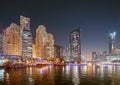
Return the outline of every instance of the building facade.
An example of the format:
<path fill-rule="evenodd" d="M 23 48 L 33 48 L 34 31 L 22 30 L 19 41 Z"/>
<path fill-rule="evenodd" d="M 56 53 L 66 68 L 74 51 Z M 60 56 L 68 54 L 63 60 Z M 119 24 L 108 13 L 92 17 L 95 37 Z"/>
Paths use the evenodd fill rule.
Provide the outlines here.
<path fill-rule="evenodd" d="M 71 56 L 74 61 L 82 62 L 81 61 L 81 42 L 80 38 L 81 40 L 80 35 L 80 28 L 73 30 L 70 34 L 70 42 Z"/>
<path fill-rule="evenodd" d="M 22 53 L 22 57 L 23 59 L 32 58 L 32 43 L 33 43 L 31 30 L 30 27 L 30 19 L 26 17 L 22 16 L 20 16 L 20 20 L 21 34 L 21 45 Z"/>
<path fill-rule="evenodd" d="M 4 54 L 3 53 L 3 27 L 4 26 L 0 25 L 0 55 Z"/>
<path fill-rule="evenodd" d="M 96 52 L 92 52 L 92 62 L 96 62 L 98 58 L 97 55 L 97 53 Z"/>
<path fill-rule="evenodd" d="M 21 54 L 21 49 L 20 48 L 21 44 L 20 39 L 21 37 L 20 32 L 20 28 L 17 24 L 13 23 L 9 26 L 11 27 L 6 28 L 6 30 L 4 32 L 4 54 L 7 55 L 15 55 L 20 56 Z"/>
<path fill-rule="evenodd" d="M 54 39 L 52 34 L 48 33 L 47 34 L 47 41 L 45 45 L 45 57 L 48 59 L 53 59 L 54 57 Z"/>
<path fill-rule="evenodd" d="M 36 55 L 36 45 L 34 43 L 32 46 L 32 51 L 33 53 L 32 54 L 33 58 L 37 58 Z"/>
<path fill-rule="evenodd" d="M 44 47 L 47 41 L 47 34 L 45 26 L 41 25 L 39 25 L 36 31 L 36 37 L 35 41 L 36 49 L 36 55 L 38 58 L 42 58 L 43 59 L 45 55 L 44 52 L 45 54 L 45 48 Z"/>
<path fill-rule="evenodd" d="M 45 59 L 54 58 L 54 39 L 52 34 L 46 32 L 46 27 L 42 25 L 39 25 L 36 31 L 36 37 L 35 41 L 36 49 L 36 55 L 38 58 Z"/>
<path fill-rule="evenodd" d="M 57 58 L 63 58 L 63 47 L 55 44 L 54 47 L 54 57 Z"/>

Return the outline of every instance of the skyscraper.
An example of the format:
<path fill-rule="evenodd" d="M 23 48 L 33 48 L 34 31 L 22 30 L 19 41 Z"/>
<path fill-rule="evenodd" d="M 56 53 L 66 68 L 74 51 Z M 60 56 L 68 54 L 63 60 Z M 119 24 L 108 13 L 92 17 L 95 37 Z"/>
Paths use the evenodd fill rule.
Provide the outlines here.
<path fill-rule="evenodd" d="M 109 36 L 109 53 L 112 53 L 115 48 L 115 42 L 116 32 L 112 32 L 114 33 L 110 33 Z"/>
<path fill-rule="evenodd" d="M 59 45 L 56 45 L 55 43 L 54 48 L 54 57 L 57 58 L 63 58 L 63 47 Z"/>
<path fill-rule="evenodd" d="M 4 26 L 0 25 L 0 54 L 3 54 L 3 27 Z"/>
<path fill-rule="evenodd" d="M 36 51 L 36 55 L 38 58 L 42 58 L 42 60 L 45 56 L 45 48 L 44 47 L 47 41 L 47 34 L 45 26 L 41 25 L 39 25 L 36 31 L 36 37 L 35 41 Z"/>
<path fill-rule="evenodd" d="M 46 32 L 46 30 L 45 26 L 41 25 L 39 25 L 36 31 L 36 37 L 35 41 L 36 51 L 36 55 L 38 58 L 45 59 L 49 59 L 54 58 L 54 39 L 52 34 Z"/>
<path fill-rule="evenodd" d="M 96 52 L 92 52 L 92 62 L 93 62 L 97 61 L 98 57 L 97 59 L 97 53 Z"/>
<path fill-rule="evenodd" d="M 45 55 L 47 59 L 53 59 L 54 57 L 54 38 L 52 34 L 51 33 L 47 33 L 47 41 L 45 45 Z"/>
<path fill-rule="evenodd" d="M 80 28 L 73 30 L 70 34 L 70 46 L 71 52 L 71 56 L 74 61 L 76 61 L 80 62 L 81 60 L 81 43 L 80 38 L 81 40 L 80 35 Z"/>
<path fill-rule="evenodd" d="M 32 49 L 32 55 L 33 53 L 32 57 L 34 58 L 38 57 L 36 55 L 36 46 L 37 45 L 33 44 Z"/>
<path fill-rule="evenodd" d="M 7 28 L 6 29 L 4 32 L 4 41 L 3 39 L 4 43 L 4 54 L 9 55 L 15 55 L 20 56 L 21 54 L 20 43 L 21 45 L 20 40 L 21 37 L 20 32 L 20 28 L 17 24 L 13 23 Z"/>
<path fill-rule="evenodd" d="M 33 57 L 32 56 L 32 42 L 33 44 L 32 38 L 32 34 L 30 28 L 30 19 L 26 17 L 22 16 L 20 16 L 20 20 L 21 34 L 21 40 L 22 46 L 21 44 L 22 54 L 22 58 L 25 59 Z"/>

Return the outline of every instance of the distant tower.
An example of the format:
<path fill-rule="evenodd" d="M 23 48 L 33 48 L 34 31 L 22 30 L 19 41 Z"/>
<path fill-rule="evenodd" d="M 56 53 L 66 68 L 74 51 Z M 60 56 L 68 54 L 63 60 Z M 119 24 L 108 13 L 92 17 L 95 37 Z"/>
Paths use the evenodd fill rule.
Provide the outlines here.
<path fill-rule="evenodd" d="M 74 61 L 76 61 L 80 62 L 81 60 L 81 42 L 80 38 L 81 40 L 80 35 L 80 28 L 73 30 L 70 34 L 70 44 L 71 56 Z"/>
<path fill-rule="evenodd" d="M 3 54 L 3 25 L 0 25 L 0 55 Z"/>
<path fill-rule="evenodd" d="M 116 32 L 112 32 L 114 33 L 110 33 L 109 36 L 109 53 L 112 53 L 113 49 L 115 49 L 115 42 Z"/>
<path fill-rule="evenodd" d="M 96 52 L 92 52 L 92 60 L 93 62 L 97 61 L 97 56 Z"/>
<path fill-rule="evenodd" d="M 63 58 L 63 47 L 59 45 L 54 44 L 54 57 L 57 58 Z"/>
<path fill-rule="evenodd" d="M 22 51 L 22 58 L 25 59 L 33 57 L 32 56 L 32 34 L 30 28 L 30 19 L 26 17 L 22 16 L 20 16 L 20 20 L 21 32 L 22 40 L 21 38 L 22 47 L 21 45 Z"/>

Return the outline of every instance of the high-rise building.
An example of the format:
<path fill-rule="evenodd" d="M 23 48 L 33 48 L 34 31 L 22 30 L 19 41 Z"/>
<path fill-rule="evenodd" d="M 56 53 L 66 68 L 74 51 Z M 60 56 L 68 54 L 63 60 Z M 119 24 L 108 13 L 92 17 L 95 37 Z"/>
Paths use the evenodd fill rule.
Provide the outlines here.
<path fill-rule="evenodd" d="M 6 28 L 5 32 L 4 30 L 4 36 L 3 34 L 4 38 L 4 41 L 3 39 L 4 43 L 4 54 L 9 55 L 15 55 L 20 56 L 21 55 L 21 51 L 20 46 L 21 45 L 20 40 L 21 37 L 20 32 L 20 28 L 17 24 L 13 23 L 9 26 L 11 27 Z"/>
<path fill-rule="evenodd" d="M 45 26 L 41 25 L 39 25 L 36 31 L 36 37 L 35 41 L 36 49 L 36 55 L 38 58 L 45 59 L 53 58 L 54 56 L 54 39 L 52 34 L 46 32 L 46 30 Z"/>
<path fill-rule="evenodd" d="M 20 16 L 20 20 L 21 34 L 21 40 L 22 46 L 21 44 L 22 53 L 22 57 L 23 59 L 32 58 L 32 43 L 33 43 L 31 30 L 30 29 L 30 19 L 26 17 L 22 16 Z"/>
<path fill-rule="evenodd" d="M 48 33 L 47 34 L 47 38 L 48 38 L 46 43 L 45 46 L 45 55 L 47 59 L 53 59 L 54 57 L 54 38 L 52 34 Z"/>
<path fill-rule="evenodd" d="M 32 54 L 33 58 L 37 58 L 36 55 L 36 46 L 37 45 L 33 44 L 32 49 L 33 54 L 32 52 L 33 56 Z"/>
<path fill-rule="evenodd" d="M 55 43 L 54 48 L 54 57 L 57 58 L 63 58 L 63 47 L 59 45 L 56 45 Z"/>
<path fill-rule="evenodd" d="M 36 49 L 36 57 L 40 58 L 44 58 L 45 56 L 45 48 L 44 47 L 47 41 L 47 34 L 45 26 L 41 25 L 39 25 L 36 31 L 36 37 L 35 41 Z"/>
<path fill-rule="evenodd" d="M 98 57 L 97 58 L 97 53 L 96 52 L 92 52 L 92 62 L 93 62 L 97 61 Z"/>
<path fill-rule="evenodd" d="M 73 30 L 70 34 L 70 42 L 71 56 L 74 61 L 82 62 L 81 61 L 81 42 L 80 38 L 81 40 L 80 35 L 80 28 Z"/>
<path fill-rule="evenodd" d="M 109 53 L 112 53 L 115 48 L 115 42 L 116 32 L 112 32 L 114 33 L 110 33 L 109 36 Z"/>
<path fill-rule="evenodd" d="M 3 27 L 4 26 L 0 25 L 0 55 L 3 54 Z"/>

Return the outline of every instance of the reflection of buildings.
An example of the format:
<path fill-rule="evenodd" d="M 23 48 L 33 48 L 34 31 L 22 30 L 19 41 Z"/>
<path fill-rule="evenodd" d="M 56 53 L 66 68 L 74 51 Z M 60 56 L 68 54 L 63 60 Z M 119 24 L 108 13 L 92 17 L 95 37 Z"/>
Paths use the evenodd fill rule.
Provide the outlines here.
<path fill-rule="evenodd" d="M 54 54 L 55 58 L 63 58 L 63 47 L 55 44 L 54 47 Z"/>
<path fill-rule="evenodd" d="M 74 66 L 73 69 L 73 75 L 72 80 L 74 84 L 75 85 L 79 85 L 80 82 L 79 73 L 78 69 L 79 71 L 78 66 Z"/>
<path fill-rule="evenodd" d="M 54 58 L 54 39 L 52 34 L 46 32 L 46 30 L 45 26 L 41 25 L 37 28 L 36 33 L 35 45 L 36 49 L 36 57 L 44 59 L 49 58 Z"/>
<path fill-rule="evenodd" d="M 80 29 L 79 28 L 74 30 L 70 33 L 70 43 L 71 53 L 71 57 L 72 57 L 74 61 L 81 61 L 81 49 L 80 36 Z"/>
<path fill-rule="evenodd" d="M 88 73 L 88 75 L 90 78 L 93 74 L 93 65 L 90 63 L 88 63 L 88 69 L 87 67 L 88 72 L 87 70 Z"/>
<path fill-rule="evenodd" d="M 5 32 L 4 33 L 4 54 L 9 55 L 21 55 L 21 51 L 20 46 L 21 45 L 20 40 L 21 36 L 20 35 L 20 28 L 17 24 L 13 23 L 9 26 L 11 27 L 6 28 Z"/>
<path fill-rule="evenodd" d="M 33 44 L 32 40 L 32 36 L 30 28 L 30 19 L 26 17 L 20 16 L 20 21 L 21 33 L 22 41 L 21 39 L 22 45 L 22 57 L 25 58 L 31 58 L 32 56 L 32 42 Z"/>
<path fill-rule="evenodd" d="M 4 79 L 4 74 L 5 70 L 4 69 L 0 69 L 0 80 Z"/>

